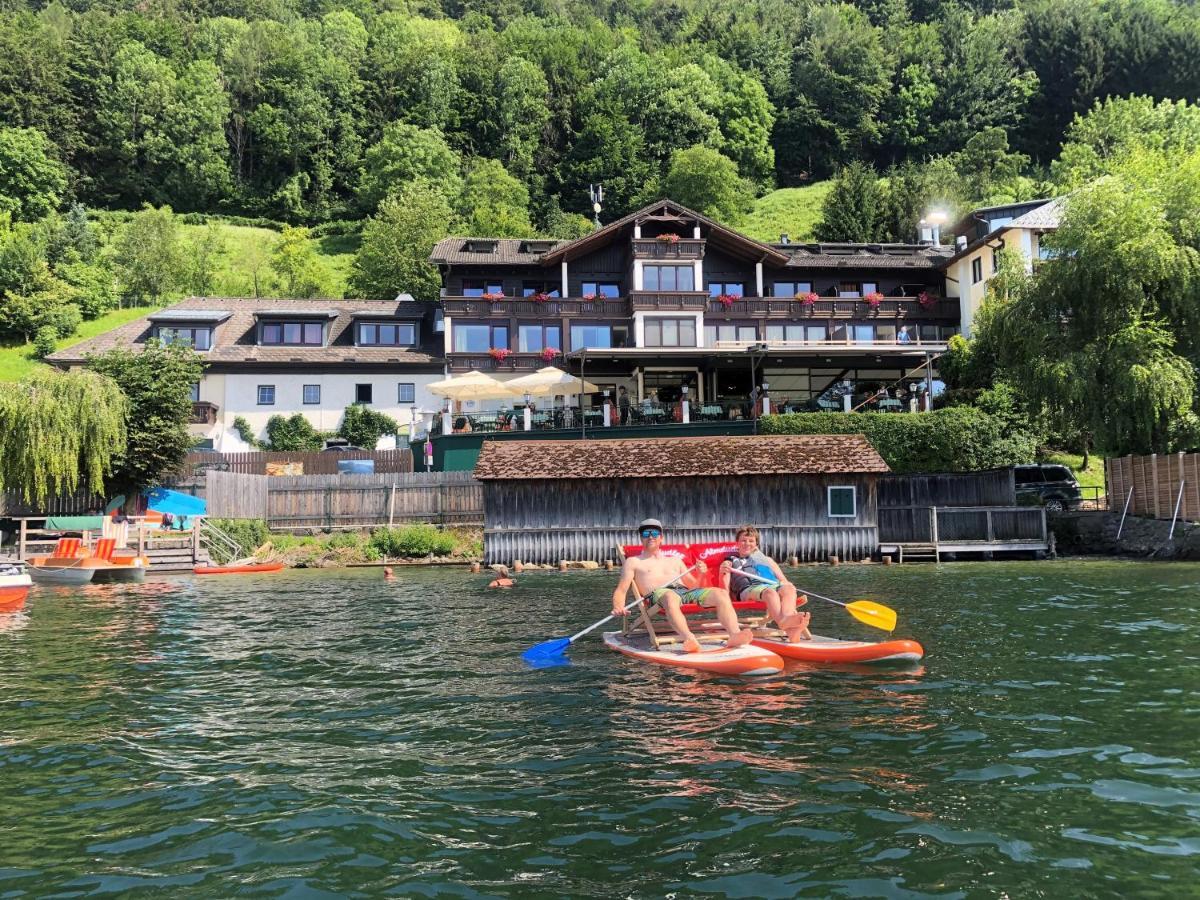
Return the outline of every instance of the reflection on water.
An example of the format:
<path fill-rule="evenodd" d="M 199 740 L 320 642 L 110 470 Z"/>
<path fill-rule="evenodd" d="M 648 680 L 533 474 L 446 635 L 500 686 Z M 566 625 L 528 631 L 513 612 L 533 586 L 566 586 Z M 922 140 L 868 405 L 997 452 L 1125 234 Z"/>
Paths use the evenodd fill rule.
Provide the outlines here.
<path fill-rule="evenodd" d="M 1016 564 L 802 569 L 802 583 L 821 593 L 878 599 L 901 612 L 901 634 L 922 640 L 929 657 L 910 669 L 790 665 L 782 677 L 745 682 L 654 667 L 608 652 L 590 638 L 571 650 L 572 667 L 532 671 L 519 653 L 540 640 L 572 632 L 604 614 L 612 576 L 579 573 L 532 575 L 501 596 L 461 571 L 405 570 L 385 584 L 375 570 L 35 589 L 24 613 L 0 618 L 0 775 L 6 787 L 0 891 L 58 893 L 172 891 L 218 896 L 310 894 L 689 895 L 984 895 L 1185 893 L 1197 876 L 1200 756 L 1196 748 L 1196 582 L 1200 568 L 1186 565 Z M 836 609 L 816 609 L 818 631 L 859 639 L 869 633 Z"/>

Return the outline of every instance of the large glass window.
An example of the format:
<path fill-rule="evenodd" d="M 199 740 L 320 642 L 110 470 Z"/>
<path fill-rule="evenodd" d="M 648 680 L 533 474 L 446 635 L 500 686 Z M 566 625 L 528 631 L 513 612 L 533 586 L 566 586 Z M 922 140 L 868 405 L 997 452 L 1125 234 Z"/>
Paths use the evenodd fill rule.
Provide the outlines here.
<path fill-rule="evenodd" d="M 773 287 L 773 296 L 779 298 L 791 298 L 798 294 L 805 294 L 812 291 L 812 283 L 807 281 L 800 282 L 774 282 Z"/>
<path fill-rule="evenodd" d="M 522 297 L 528 297 L 538 293 L 544 293 L 550 298 L 559 298 L 560 294 L 560 287 L 556 286 L 550 286 L 542 282 L 536 282 L 524 281 L 522 288 Z"/>
<path fill-rule="evenodd" d="M 581 286 L 583 295 L 593 295 L 597 297 L 612 298 L 620 297 L 621 293 L 621 288 L 619 283 L 615 282 L 592 282 L 584 281 Z"/>
<path fill-rule="evenodd" d="M 695 291 L 694 270 L 693 266 L 647 265 L 643 267 L 643 281 L 644 289 L 648 291 Z"/>
<path fill-rule="evenodd" d="M 158 329 L 158 337 L 163 344 L 182 343 L 190 344 L 194 349 L 202 351 L 209 350 L 211 345 L 211 329 L 206 327 L 160 327 Z"/>
<path fill-rule="evenodd" d="M 493 348 L 508 348 L 508 327 L 502 325 L 496 326 L 484 324 L 474 324 L 453 322 L 453 344 L 455 352 L 484 353 Z"/>
<path fill-rule="evenodd" d="M 261 342 L 265 345 L 306 345 L 321 346 L 323 342 L 324 326 L 318 322 L 269 322 L 263 324 L 261 330 Z"/>
<path fill-rule="evenodd" d="M 561 341 L 561 327 L 556 325 L 518 325 L 518 352 L 540 352 L 548 348 L 562 350 Z"/>
<path fill-rule="evenodd" d="M 484 293 L 499 294 L 503 293 L 503 285 L 501 281 L 488 279 L 463 279 L 462 286 L 463 296 L 470 297 L 481 297 Z"/>
<path fill-rule="evenodd" d="M 656 318 L 646 318 L 644 325 L 644 342 L 646 347 L 696 347 L 696 333 L 695 320 L 691 318 Z"/>
<path fill-rule="evenodd" d="M 857 298 L 861 296 L 860 285 L 856 282 L 840 282 L 838 286 L 838 298 Z"/>
<path fill-rule="evenodd" d="M 850 326 L 851 330 L 851 336 L 854 342 L 859 343 L 872 343 L 875 339 L 875 329 L 873 325 L 863 325 L 859 324 Z"/>
<path fill-rule="evenodd" d="M 416 326 L 410 323 L 359 323 L 359 344 L 365 346 L 413 346 L 416 342 Z"/>
<path fill-rule="evenodd" d="M 788 324 L 769 324 L 766 329 L 766 339 L 769 344 L 783 341 L 792 342 L 815 341 L 827 341 L 827 327 L 822 325 Z"/>
<path fill-rule="evenodd" d="M 709 282 L 709 293 L 711 297 L 716 297 L 724 295 L 740 297 L 744 296 L 744 283 L 740 282 Z"/>
<path fill-rule="evenodd" d="M 728 323 L 705 325 L 706 346 L 714 346 L 719 342 L 744 342 L 748 343 L 756 341 L 758 336 L 757 327 L 753 325 Z"/>
<path fill-rule="evenodd" d="M 595 324 L 571 324 L 571 350 L 587 348 L 606 349 L 616 346 L 624 346 L 624 344 L 614 344 L 614 330 L 612 326 Z"/>

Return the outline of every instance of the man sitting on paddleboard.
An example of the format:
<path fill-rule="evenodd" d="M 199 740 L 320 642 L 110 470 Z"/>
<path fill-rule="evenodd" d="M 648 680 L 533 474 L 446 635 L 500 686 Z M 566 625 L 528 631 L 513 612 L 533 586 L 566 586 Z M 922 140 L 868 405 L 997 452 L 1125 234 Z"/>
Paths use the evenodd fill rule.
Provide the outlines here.
<path fill-rule="evenodd" d="M 669 623 L 683 641 L 683 649 L 687 652 L 699 652 L 702 648 L 691 631 L 680 607 L 682 603 L 692 603 L 715 609 L 719 620 L 728 635 L 726 647 L 733 648 L 749 643 L 753 636 L 750 630 L 741 628 L 727 590 L 703 586 L 703 575 L 708 569 L 703 561 L 698 562 L 691 573 L 679 557 L 664 555 L 661 551 L 664 538 L 662 524 L 656 519 L 646 519 L 639 525 L 638 533 L 643 545 L 642 554 L 626 559 L 622 568 L 621 579 L 613 594 L 613 615 L 626 614 L 625 598 L 632 583 L 640 596 L 645 597 L 647 604 L 660 604 L 664 609 Z"/>
<path fill-rule="evenodd" d="M 720 568 L 722 583 L 732 596 L 739 601 L 759 600 L 766 605 L 768 614 L 786 633 L 789 641 L 811 640 L 812 636 L 807 627 L 811 617 L 807 612 L 797 613 L 797 606 L 807 603 L 807 597 L 798 598 L 796 588 L 786 577 L 779 566 L 758 548 L 759 533 L 753 525 L 745 525 L 736 531 L 737 553 L 724 561 Z M 778 587 L 747 577 L 745 572 L 778 582 Z"/>

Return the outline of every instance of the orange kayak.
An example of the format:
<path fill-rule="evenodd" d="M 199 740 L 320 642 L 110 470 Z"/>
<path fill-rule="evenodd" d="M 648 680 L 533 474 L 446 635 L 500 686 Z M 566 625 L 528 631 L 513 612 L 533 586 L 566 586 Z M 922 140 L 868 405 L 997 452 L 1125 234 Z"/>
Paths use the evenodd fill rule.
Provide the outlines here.
<path fill-rule="evenodd" d="M 757 635 L 752 644 L 788 659 L 819 663 L 886 663 L 909 662 L 920 660 L 924 654 L 922 646 L 913 640 L 891 640 L 875 643 L 869 642 L 849 641 L 814 635 L 812 640 L 792 642 Z"/>
<path fill-rule="evenodd" d="M 201 575 L 217 575 L 267 573 L 281 571 L 285 565 L 281 562 L 271 562 L 269 563 L 251 564 L 228 566 L 196 566 L 193 570 L 194 574 Z"/>
<path fill-rule="evenodd" d="M 602 638 L 609 648 L 628 656 L 660 665 L 733 676 L 756 676 L 775 675 L 782 671 L 785 662 L 776 653 L 749 644 L 733 649 L 725 649 L 723 633 L 717 643 L 711 642 L 706 636 L 698 635 L 705 649 L 697 653 L 686 653 L 679 644 L 661 644 L 656 650 L 645 633 L 624 634 L 620 632 L 606 632 Z"/>

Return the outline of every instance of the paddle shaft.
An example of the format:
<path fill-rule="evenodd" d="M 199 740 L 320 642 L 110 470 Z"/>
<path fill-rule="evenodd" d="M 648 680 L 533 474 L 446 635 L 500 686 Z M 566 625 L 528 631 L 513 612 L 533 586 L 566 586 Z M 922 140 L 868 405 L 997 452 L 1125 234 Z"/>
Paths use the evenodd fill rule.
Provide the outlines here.
<path fill-rule="evenodd" d="M 749 579 L 765 583 L 775 587 L 780 586 L 780 582 L 745 570 L 737 570 L 738 574 Z M 844 607 L 849 607 L 847 603 L 806 590 L 801 590 L 805 595 L 829 602 Z"/>
<path fill-rule="evenodd" d="M 643 596 L 639 596 L 637 600 L 625 607 L 627 613 L 639 605 L 645 602 L 646 597 L 658 590 L 666 589 L 695 569 L 696 564 L 693 565 L 667 582 Z M 599 627 L 618 617 L 614 613 L 589 626 L 568 639 L 572 643 Z"/>

